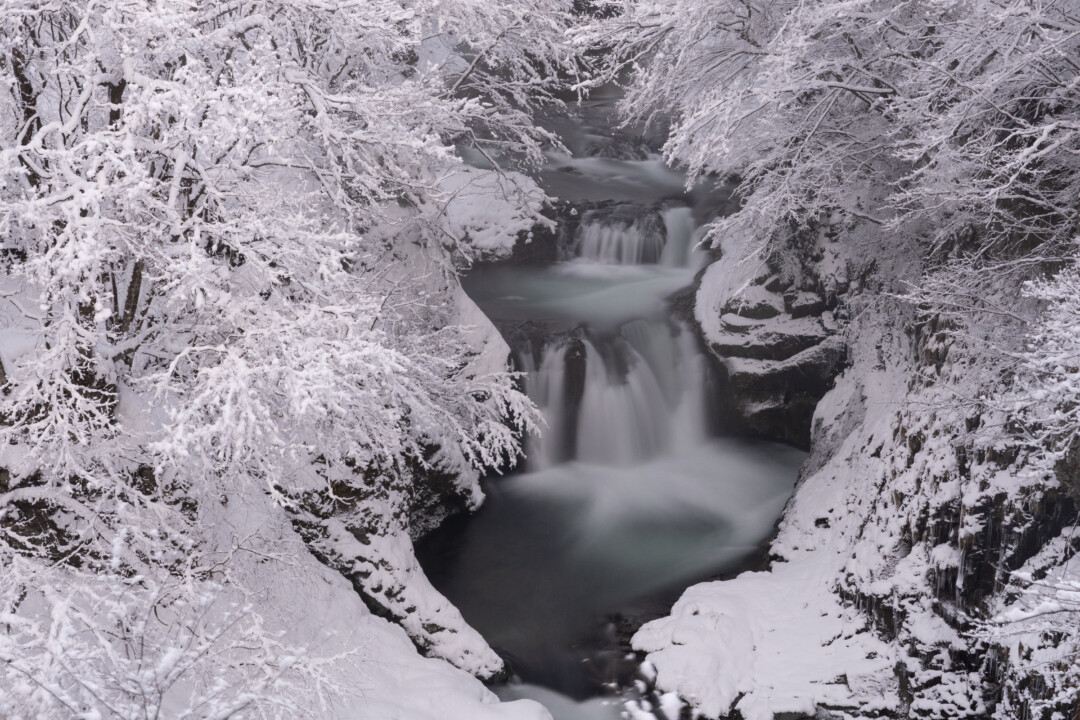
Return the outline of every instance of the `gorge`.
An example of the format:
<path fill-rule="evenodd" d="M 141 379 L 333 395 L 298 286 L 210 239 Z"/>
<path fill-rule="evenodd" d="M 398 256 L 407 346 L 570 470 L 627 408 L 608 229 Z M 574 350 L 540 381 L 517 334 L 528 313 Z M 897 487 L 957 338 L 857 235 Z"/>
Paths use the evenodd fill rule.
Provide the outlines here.
<path fill-rule="evenodd" d="M 609 720 L 1075 720 L 1080 717 L 1080 274 L 1080 5 L 1077 0 L 768 0 L 156 0 L 4 0 L 0 14 L 0 716 L 6 720 Z"/>

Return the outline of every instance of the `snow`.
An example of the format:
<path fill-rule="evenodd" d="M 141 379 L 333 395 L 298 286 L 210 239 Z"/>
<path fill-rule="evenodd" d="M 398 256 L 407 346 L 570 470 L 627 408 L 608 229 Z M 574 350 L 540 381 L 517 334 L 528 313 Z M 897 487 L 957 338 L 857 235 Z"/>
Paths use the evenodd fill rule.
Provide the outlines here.
<path fill-rule="evenodd" d="M 549 720 L 550 715 L 541 705 L 527 700 L 502 702 L 476 679 L 444 662 L 419 657 L 405 633 L 388 622 L 370 615 L 353 590 L 327 571 L 319 584 L 306 581 L 320 590 L 298 597 L 290 611 L 314 627 L 337 630 L 363 649 L 365 656 L 356 669 L 343 664 L 341 670 L 355 691 L 343 699 L 334 717 L 353 720 L 385 720 L 390 717 L 405 720 Z"/>
<path fill-rule="evenodd" d="M 459 165 L 442 177 L 437 184 L 435 197 L 443 203 L 442 228 L 449 236 L 461 240 L 465 239 L 483 254 L 504 254 L 512 248 L 519 233 L 528 233 L 536 224 L 548 222 L 539 214 L 547 200 L 545 194 L 531 178 L 517 172 L 487 170 Z"/>
<path fill-rule="evenodd" d="M 36 576 L 28 594 L 22 558 L 7 567 L 0 588 L 6 595 L 12 582 L 24 595 L 15 611 L 2 615 L 8 631 L 0 635 L 0 658 L 32 671 L 62 697 L 72 690 L 68 671 L 79 681 L 74 686 L 113 700 L 121 717 L 133 699 L 140 709 L 178 718 L 199 698 L 205 711 L 223 707 L 205 699 L 220 694 L 226 700 L 251 694 L 281 703 L 281 713 L 270 712 L 267 717 L 364 720 L 551 720 L 543 706 L 526 698 L 502 702 L 477 679 L 441 660 L 421 657 L 404 629 L 372 614 L 346 579 L 310 554 L 283 509 L 264 493 L 234 492 L 223 503 L 206 505 L 199 512 L 199 522 L 207 531 L 197 557 L 213 573 L 230 579 L 210 604 L 185 615 L 183 601 L 160 603 L 148 618 L 137 594 L 139 586 L 154 587 L 160 577 L 123 578 L 120 593 L 104 584 L 116 579 L 97 576 L 78 593 L 69 593 L 74 582 L 84 582 L 87 574 L 56 567 Z M 21 682 L 26 675 L 3 673 L 0 715 L 13 720 L 37 720 L 48 715 L 52 700 L 33 699 L 34 685 Z M 150 623 L 150 631 L 118 625 L 137 636 L 133 657 L 115 656 L 112 644 L 119 620 Z M 286 672 L 280 687 L 267 687 L 257 681 L 268 659 L 275 677 L 280 667 L 304 665 L 306 673 L 295 678 Z M 43 620 L 43 642 L 29 652 L 21 645 Z M 128 537 L 121 531 L 112 542 L 118 558 Z M 220 627 L 236 629 L 242 634 L 214 637 Z M 100 708 L 92 707 L 83 715 L 93 718 Z M 66 658 L 59 670 L 53 658 Z"/>
<path fill-rule="evenodd" d="M 916 374 L 922 349 L 913 352 L 911 338 L 899 329 L 908 320 L 903 307 L 878 300 L 861 305 L 845 332 L 850 364 L 817 406 L 812 425 L 813 449 L 770 549 L 774 559 L 768 571 L 689 588 L 667 617 L 646 625 L 632 640 L 657 668 L 659 688 L 677 692 L 706 716 L 720 716 L 736 708 L 749 720 L 772 720 L 775 713 L 827 710 L 858 716 L 879 712 L 910 712 L 941 720 L 983 716 L 985 680 L 967 658 L 985 658 L 984 637 L 994 637 L 1012 650 L 1008 684 L 1019 697 L 1034 675 L 1055 686 L 1058 697 L 1069 697 L 1074 670 L 1046 671 L 1047 665 L 1071 651 L 1073 639 L 1052 643 L 1037 633 L 1055 623 L 1025 620 L 1035 609 L 1057 609 L 1057 628 L 1078 609 L 1070 594 L 1066 542 L 1051 543 L 1024 570 L 1055 573 L 1053 584 L 1013 578 L 1017 590 L 999 602 L 998 631 L 973 630 L 963 624 L 973 609 L 960 601 L 970 556 L 998 522 L 993 507 L 1015 508 L 1022 523 L 1025 504 L 1057 484 L 1052 476 L 997 461 L 978 462 L 980 444 L 967 451 L 967 475 L 959 468 L 958 433 L 975 410 L 954 398 L 974 396 L 985 371 L 968 361 L 942 364 L 932 383 Z M 738 286 L 733 278 L 706 272 L 700 299 L 720 308 Z M 737 358 L 726 361 L 732 372 L 764 372 L 772 361 Z M 1009 718 L 1019 711 L 1005 699 L 994 717 Z M 896 667 L 905 668 L 908 696 L 901 699 Z M 900 252 L 890 260 L 896 268 L 905 261 Z M 773 321 L 743 321 L 750 328 Z M 736 335 L 715 323 L 712 330 Z M 710 277 L 725 287 L 709 287 Z"/>
<path fill-rule="evenodd" d="M 764 269 L 760 259 L 755 257 L 753 253 L 762 243 L 755 241 L 754 232 L 746 228 L 731 228 L 718 239 L 722 257 L 707 267 L 701 281 L 695 305 L 695 319 L 707 340 L 711 342 L 728 334 L 721 321 L 724 307 L 733 298 L 743 293 Z"/>
<path fill-rule="evenodd" d="M 23 328 L 9 327 L 0 328 L 0 361 L 8 371 L 15 366 L 16 359 L 34 350 L 39 342 L 37 334 Z"/>
<path fill-rule="evenodd" d="M 28 312 L 28 308 L 33 308 L 39 303 L 33 294 L 25 291 L 20 283 L 11 278 L 2 263 L 0 266 L 0 363 L 9 376 L 17 365 L 17 360 L 23 356 L 34 351 L 40 342 L 40 335 L 36 330 L 39 324 L 36 313 Z"/>
<path fill-rule="evenodd" d="M 502 255 L 540 220 L 545 194 L 523 174 L 460 166 L 442 138 L 481 134 L 535 162 L 552 139 L 525 116 L 551 96 L 567 60 L 565 2 L 370 2 L 298 5 L 267 24 L 259 2 L 227 8 L 208 27 L 200 7 L 178 4 L 118 14 L 75 4 L 29 39 L 21 11 L 0 20 L 7 57 L 25 41 L 35 52 L 11 62 L 25 96 L 5 98 L 0 178 L 5 255 L 21 253 L 22 287 L 0 287 L 0 362 L 12 384 L 2 396 L 2 445 L 5 559 L 33 554 L 18 534 L 22 505 L 47 505 L 36 520 L 100 543 L 102 573 L 146 570 L 146 560 L 215 540 L 259 601 L 270 628 L 324 653 L 346 687 L 327 716 L 385 718 L 544 718 L 535 702 L 501 703 L 466 673 L 490 677 L 502 661 L 416 567 L 399 487 L 357 502 L 354 518 L 321 518 L 327 546 L 409 632 L 370 615 L 347 580 L 316 562 L 283 515 L 286 494 L 324 491 L 312 460 L 397 462 L 432 445 L 469 505 L 479 503 L 478 467 L 517 449 L 495 406 L 514 397 L 509 377 L 483 384 L 506 367 L 507 346 L 452 282 L 449 261 L 349 271 L 355 261 L 394 266 L 396 242 L 414 251 L 423 224 L 427 251 L 462 262 Z M 910 240 L 980 258 L 1001 238 L 1049 237 L 1039 273 L 1076 253 L 1067 216 L 1075 201 L 1071 166 L 1079 140 L 1068 99 L 1076 68 L 1063 62 L 1078 33 L 1068 4 L 1032 4 L 1004 14 L 988 4 L 935 3 L 914 14 L 902 3 L 868 15 L 845 3 L 769 6 L 752 19 L 727 22 L 727 4 L 633 3 L 595 31 L 617 46 L 612 62 L 641 58 L 626 109 L 671 111 L 678 118 L 667 153 L 697 173 L 738 171 L 746 181 L 745 215 L 720 238 L 721 259 L 706 270 L 695 313 L 707 340 L 736 348 L 839 330 L 847 317 L 753 322 L 725 311 L 737 297 L 764 313 L 780 311 L 778 299 L 757 287 L 770 230 L 794 217 L 833 236 L 869 213 L 876 234 L 844 237 L 854 258 L 832 251 L 817 265 L 826 297 L 846 283 L 853 258 L 867 269 Z M 916 322 L 880 293 L 851 330 L 854 363 L 814 416 L 814 452 L 773 544 L 772 569 L 690 588 L 671 613 L 638 632 L 671 713 L 679 693 L 701 712 L 765 720 L 778 713 L 903 711 L 947 719 L 983 715 L 984 680 L 955 662 L 984 638 L 961 626 L 965 570 L 981 537 L 1028 531 L 1026 514 L 1062 489 L 1055 460 L 1070 452 L 1077 430 L 1076 273 L 1067 270 L 1022 302 L 1050 304 L 1020 358 L 1032 386 L 1013 388 L 1010 413 L 993 406 L 976 378 L 1012 376 L 1012 367 L 971 364 L 985 355 Z M 986 638 L 1009 651 L 1008 688 L 1046 685 L 1075 706 L 1078 577 L 1070 528 L 1010 578 L 1008 595 L 993 594 Z M 684 177 L 655 156 L 635 161 L 569 157 L 554 149 L 546 181 L 554 194 L 577 198 L 584 175 L 607 180 L 596 197 L 676 197 L 685 193 Z M 955 313 L 955 299 L 1005 300 L 997 316 L 1016 320 L 1015 286 L 988 299 L 959 258 L 921 289 L 921 306 Z M 879 88 L 829 81 L 839 63 L 875 78 L 882 26 L 912 37 L 945 28 L 925 54 L 891 53 Z M 42 586 L 8 621 L 22 624 L 51 603 L 60 615 L 90 599 L 102 581 L 53 598 Z M 763 40 L 740 70 L 701 58 L 727 38 L 725 26 Z M 126 80 L 122 122 L 109 120 L 87 79 Z M 807 360 L 796 354 L 787 360 L 730 359 L 731 374 L 762 374 Z M 1026 96 L 1059 98 L 1015 128 L 1016 88 L 1032 84 Z M 593 309 L 611 320 L 630 305 L 626 295 L 597 293 Z M 1043 434 L 1033 444 L 985 430 L 1026 422 Z M 187 534 L 177 501 L 199 506 L 207 532 Z M 820 104 L 789 101 L 794 77 L 829 97 Z M 279 66 L 281 48 L 325 48 L 325 56 Z M 118 323 L 119 297 L 128 282 L 143 313 Z M 892 643 L 867 624 L 878 607 L 893 610 Z M 894 666 L 913 677 L 910 708 L 900 708 Z M 232 547 L 233 535 L 267 541 L 255 559 Z M 178 667 L 182 651 L 167 647 L 152 667 L 164 673 Z M 985 230 L 977 253 L 955 244 L 974 228 Z M 131 479 L 146 465 L 160 474 L 149 490 Z M 389 223 L 396 202 L 410 206 L 410 225 Z M 1032 207 L 1013 217 L 1002 197 L 1023 197 Z M 922 276 L 878 268 L 879 280 Z M 24 593 L 10 574 L 3 600 Z M 429 305 L 395 294 L 402 282 Z M 984 430 L 977 440 L 963 434 L 969 420 Z M 1007 696 L 996 716 L 1020 713 Z M 794 303 L 814 307 L 818 296 L 802 293 Z M 51 637 L 36 652 L 64 652 Z M 744 114 L 746 97 L 768 111 Z M 356 479 L 346 494 L 371 490 Z M 648 285 L 662 294 L 670 277 Z"/>
<path fill-rule="evenodd" d="M 469 346 L 477 353 L 469 362 L 469 370 L 473 375 L 481 377 L 492 373 L 505 372 L 508 367 L 511 349 L 505 340 L 491 321 L 483 313 L 458 284 L 454 289 L 452 296 L 457 322 L 465 328 L 464 337 Z"/>
<path fill-rule="evenodd" d="M 511 683 L 496 690 L 499 697 L 506 701 L 520 701 L 526 699 L 542 703 L 552 714 L 554 720 L 619 720 L 622 716 L 623 704 L 616 698 L 594 698 L 582 701 L 576 701 L 555 691 L 536 685 Z M 650 715 L 647 720 L 655 720 L 655 715 Z"/>
<path fill-rule="evenodd" d="M 587 41 L 615 48 L 606 65 L 613 78 L 632 65 L 621 109 L 634 118 L 673 117 L 666 157 L 696 173 L 738 174 L 743 192 L 738 211 L 718 224 L 723 257 L 705 272 L 695 316 L 712 347 L 756 326 L 721 314 L 755 282 L 766 254 L 777 279 L 841 304 L 821 324 L 847 336 L 850 366 L 813 420 L 813 452 L 771 550 L 780 557 L 767 573 L 689 591 L 670 619 L 648 626 L 636 637 L 659 668 L 660 682 L 719 715 L 735 702 L 747 717 L 769 718 L 792 707 L 801 714 L 847 701 L 843 715 L 873 715 L 876 710 L 938 720 L 1072 717 L 1078 707 L 1076 650 L 1076 613 L 1067 558 L 1039 556 L 1035 576 L 1014 575 L 1003 593 L 1006 569 L 1028 557 L 1075 508 L 1078 474 L 1077 280 L 1075 228 L 1059 208 L 1072 208 L 1079 132 L 1061 119 L 1077 115 L 1076 103 L 1063 99 L 1016 125 L 1012 109 L 1021 97 L 1058 97 L 1076 78 L 1076 68 L 1060 60 L 1062 43 L 1076 48 L 1074 5 L 1023 4 L 1004 14 L 990 4 L 906 4 L 765 3 L 749 17 L 738 2 L 636 2 L 580 32 Z M 855 653 L 839 661 L 806 627 L 849 612 L 857 645 L 888 637 L 889 661 L 875 669 Z M 842 670 L 851 698 L 827 699 L 828 674 Z M 767 661 L 783 642 L 800 668 L 792 673 Z M 901 48 L 892 37 L 923 37 L 932 27 L 934 47 Z M 834 81 L 837 66 L 889 90 Z M 765 372 L 763 360 L 733 360 L 728 367 L 748 374 Z M 698 670 L 697 661 L 735 674 L 730 682 Z M 818 305 L 816 296 L 793 296 L 800 313 Z M 1041 607 L 1054 612 L 1025 627 L 1024 615 Z M 1031 207 L 1016 212 L 1003 198 L 1030 198 Z M 716 636 L 703 641 L 676 631 L 682 626 Z M 744 608 L 764 608 L 767 618 L 747 617 Z M 871 102 L 862 93 L 892 95 Z M 1025 638 L 1010 646 L 1010 631 Z"/>
<path fill-rule="evenodd" d="M 423 646 L 430 655 L 444 659 L 475 676 L 489 678 L 502 670 L 503 662 L 477 632 L 466 624 L 459 611 L 433 588 L 417 563 L 409 536 L 403 531 L 372 534 L 362 544 L 339 520 L 323 520 L 328 536 L 327 548 L 341 557 L 351 559 L 350 570 L 364 578 L 365 590 L 391 609 L 412 638 Z"/>
<path fill-rule="evenodd" d="M 285 633 L 284 639 L 308 648 L 308 653 L 329 663 L 327 672 L 337 683 L 330 712 L 319 720 L 541 720 L 550 720 L 548 712 L 536 702 L 524 699 L 503 703 L 469 672 L 438 659 L 421 657 L 409 635 L 400 626 L 373 615 L 347 580 L 318 561 L 304 549 L 281 510 L 264 497 L 234 496 L 227 505 L 218 508 L 215 520 L 220 543 L 226 548 L 238 538 L 255 537 L 267 548 L 293 548 L 296 553 L 286 560 L 269 559 L 256 553 L 237 553 L 231 560 L 247 586 L 262 588 L 258 600 L 259 613 Z M 406 585 L 410 599 L 422 603 L 413 620 L 445 622 L 441 615 L 458 613 L 419 576 Z M 382 540 L 397 547 L 380 547 L 378 558 L 392 558 L 413 575 L 419 574 L 407 537 Z M 326 699 L 314 696 L 301 701 L 301 707 L 317 707 Z M 469 639 L 461 641 L 455 651 L 469 653 Z M 479 637 L 472 631 L 473 642 Z"/>
<path fill-rule="evenodd" d="M 414 458 L 429 446 L 438 449 L 431 465 L 453 477 L 467 505 L 480 504 L 479 470 L 518 448 L 501 412 L 518 401 L 519 418 L 530 414 L 507 372 L 508 347 L 458 285 L 451 261 L 504 253 L 537 222 L 545 196 L 527 176 L 463 167 L 440 138 L 459 132 L 478 105 L 444 98 L 445 86 L 405 82 L 397 74 L 410 25 L 392 21 L 400 5 L 367 1 L 351 8 L 303 8 L 270 28 L 302 46 L 326 48 L 317 79 L 260 53 L 274 43 L 240 41 L 227 32 L 207 41 L 191 7 L 120 16 L 93 6 L 68 9 L 101 33 L 76 33 L 68 39 L 100 72 L 126 75 L 125 122 L 110 128 L 94 103 L 73 106 L 71 134 L 54 143 L 55 122 L 27 146 L 50 149 L 55 185 L 28 184 L 16 153 L 0 153 L 0 219 L 13 244 L 0 259 L 0 361 L 11 385 L 0 398 L 0 566 L 0 607 L 28 632 L 0 632 L 0 717 L 31 720 L 66 712 L 31 683 L 12 688 L 12 657 L 73 688 L 97 671 L 129 681 L 131 639 L 117 636 L 111 613 L 147 618 L 145 587 L 188 563 L 206 563 L 184 579 L 196 597 L 219 581 L 225 604 L 251 608 L 236 622 L 256 640 L 193 658 L 189 646 L 168 641 L 199 628 L 162 617 L 146 665 L 163 673 L 192 661 L 194 678 L 167 690 L 162 715 L 178 717 L 200 688 L 235 701 L 249 691 L 273 713 L 271 687 L 250 676 L 271 667 L 298 667 L 290 717 L 458 720 L 547 720 L 548 712 L 531 700 L 502 703 L 475 678 L 499 674 L 503 661 L 419 571 L 404 513 L 415 478 L 407 475 L 402 433 L 415 432 Z M 17 534 L 30 522 L 71 532 L 73 547 L 105 559 L 82 573 L 39 559 Z M 309 548 L 293 526 L 312 494 L 332 495 L 349 485 L 362 517 L 323 517 L 327 546 Z M 178 231 L 189 198 L 177 196 L 186 161 L 214 180 L 221 204 Z M 58 112 L 46 87 L 72 88 L 75 64 L 59 73 L 38 62 L 28 71 L 46 127 Z M 168 146 L 175 174 L 156 172 L 146 154 L 131 152 L 164 117 L 173 135 L 154 139 Z M 80 638 L 105 624 L 109 632 L 67 648 L 31 631 L 51 612 Z M 346 465 L 381 447 L 393 473 L 372 467 L 381 496 Z M 349 179 L 296 169 L 296 158 L 329 158 L 349 167 Z M 463 431 L 509 443 L 492 452 L 439 435 Z M 363 574 L 367 592 L 403 625 L 373 615 L 350 580 Z M 161 77 L 168 58 L 181 45 L 198 70 Z M 347 558 L 356 574 L 348 578 L 319 561 L 328 547 Z M 220 23 L 248 14 L 258 23 L 258 6 L 223 10 Z M 86 717 L 107 716 L 105 694 L 87 701 Z M 358 390 L 372 402 L 351 419 L 343 416 Z M 397 383 L 420 375 L 431 380 L 427 396 Z M 219 62 L 231 69 L 207 84 L 200 72 Z M 32 41 L 46 57 L 58 39 L 46 33 Z M 462 411 L 423 428 L 428 410 Z M 130 291 L 136 316 L 114 318 Z M 373 64 L 345 71 L 333 54 Z M 197 132 L 186 119 L 208 97 Z M 477 9 L 490 19 L 506 9 L 488 3 Z M 6 26 L 5 39 L 27 39 L 24 30 Z M 498 128 L 500 113 L 484 111 L 488 128 Z M 317 44 L 299 39 L 305 28 L 319 34 Z M 352 94 L 335 94 L 336 74 Z M 40 591 L 23 604 L 26 584 Z"/>
<path fill-rule="evenodd" d="M 1005 648 L 1009 663 L 1020 670 L 1016 674 L 1023 683 L 1026 674 L 1034 671 L 1065 699 L 1070 699 L 1073 706 L 1080 702 L 1076 681 L 1076 664 L 1070 662 L 1080 646 L 1075 630 L 1080 612 L 1080 563 L 1075 552 L 1080 543 L 1080 526 L 1065 526 L 1057 537 L 1051 539 L 1012 576 L 1010 583 L 1011 592 L 995 602 L 991 637 Z M 1035 713 L 1043 708 L 1053 708 L 1053 694 L 1032 699 L 1031 708 Z M 1020 709 L 1007 699 L 1002 715 L 1009 712 L 1018 713 Z M 1057 642 L 1049 640 L 1064 627 L 1072 629 Z"/>
<path fill-rule="evenodd" d="M 647 624 L 633 637 L 634 648 L 648 652 L 650 661 L 658 668 L 657 686 L 677 692 L 697 710 L 710 717 L 725 715 L 734 707 L 748 720 L 771 720 L 776 713 L 795 712 L 812 715 L 817 707 L 853 708 L 865 706 L 874 696 L 891 694 L 885 679 L 895 661 L 894 650 L 867 630 L 864 620 L 852 609 L 841 607 L 829 581 L 842 567 L 843 555 L 824 549 L 789 562 L 777 563 L 770 573 L 746 573 L 731 581 L 698 585 L 688 589 L 672 609 L 671 616 Z"/>

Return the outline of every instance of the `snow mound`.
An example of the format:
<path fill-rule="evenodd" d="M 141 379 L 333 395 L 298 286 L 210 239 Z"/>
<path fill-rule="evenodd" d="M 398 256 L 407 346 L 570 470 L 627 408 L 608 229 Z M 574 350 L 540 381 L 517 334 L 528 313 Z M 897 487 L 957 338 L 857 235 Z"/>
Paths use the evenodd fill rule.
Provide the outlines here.
<path fill-rule="evenodd" d="M 813 714 L 818 707 L 868 710 L 867 699 L 876 695 L 895 703 L 882 683 L 895 661 L 889 648 L 866 629 L 864 622 L 839 604 L 826 579 L 835 574 L 839 562 L 832 552 L 795 563 L 779 564 L 772 572 L 746 573 L 731 581 L 702 584 L 690 588 L 672 609 L 671 616 L 648 623 L 633 637 L 634 648 L 645 651 L 658 672 L 657 683 L 662 689 L 675 691 L 698 711 L 709 717 L 725 716 L 734 708 L 747 720 L 772 720 L 777 713 Z"/>
<path fill-rule="evenodd" d="M 547 222 L 540 214 L 546 200 L 544 192 L 528 176 L 515 172 L 499 172 L 458 165 L 438 182 L 439 199 L 445 203 L 440 225 L 448 236 L 459 241 L 466 240 L 482 254 L 504 254 L 512 248 L 519 233 L 530 231 L 536 224 Z"/>

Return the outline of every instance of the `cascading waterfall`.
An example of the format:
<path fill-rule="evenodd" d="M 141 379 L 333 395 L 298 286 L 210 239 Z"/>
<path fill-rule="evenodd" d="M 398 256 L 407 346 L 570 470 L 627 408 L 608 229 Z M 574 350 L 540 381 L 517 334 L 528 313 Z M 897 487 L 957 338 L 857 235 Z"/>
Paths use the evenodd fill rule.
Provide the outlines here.
<path fill-rule="evenodd" d="M 652 369 L 632 348 L 625 350 L 622 359 L 627 365 L 624 377 L 619 378 L 619 370 L 614 361 L 607 361 L 592 343 L 585 341 L 585 380 L 578 424 L 577 458 L 588 463 L 626 465 L 654 457 L 668 446 L 670 428 L 665 397 Z M 621 344 L 613 346 L 623 351 Z"/>
<path fill-rule="evenodd" d="M 476 516 L 442 528 L 418 546 L 421 561 L 430 579 L 507 660 L 512 673 L 555 691 L 523 684 L 496 690 L 506 697 L 533 697 L 546 703 L 557 720 L 620 718 L 619 706 L 575 702 L 617 685 L 632 695 L 624 649 L 615 641 L 614 614 L 643 618 L 666 609 L 685 585 L 738 564 L 767 537 L 791 490 L 802 454 L 792 449 L 709 437 L 707 362 L 692 331 L 672 315 L 668 298 L 690 285 L 706 258 L 696 246 L 703 232 L 698 222 L 702 207 L 716 207 L 713 196 L 699 208 L 688 194 L 678 201 L 682 181 L 656 159 L 552 158 L 545 189 L 579 204 L 569 214 L 574 232 L 558 249 L 562 261 L 547 265 L 502 264 L 476 268 L 464 280 L 466 290 L 510 342 L 527 391 L 544 415 L 548 427 L 526 445 L 526 472 L 489 483 L 487 504 Z M 594 143 L 598 134 L 589 129 L 581 134 Z"/>
<path fill-rule="evenodd" d="M 612 225 L 602 222 L 588 222 L 579 229 L 576 245 L 577 257 L 605 264 L 634 265 L 658 262 L 662 255 L 665 243 L 663 238 L 639 221 L 635 221 L 627 225 Z"/>
<path fill-rule="evenodd" d="M 687 327 L 664 316 L 649 319 L 633 318 L 601 333 L 579 325 L 576 337 L 553 337 L 541 348 L 538 361 L 530 347 L 519 348 L 520 363 L 527 374 L 526 390 L 543 412 L 549 428 L 543 435 L 530 441 L 526 452 L 529 469 L 538 470 L 575 459 L 594 464 L 625 465 L 645 461 L 671 450 L 677 437 L 682 448 L 705 439 L 705 363 Z M 660 223 L 639 217 L 604 222 L 603 216 L 587 218 L 578 231 L 575 244 L 577 271 L 583 275 L 602 276 L 605 266 L 660 266 L 692 270 L 701 260 L 692 248 L 695 230 L 691 208 L 677 205 L 663 210 Z M 566 379 L 577 364 L 581 388 Z M 574 440 L 566 437 L 568 423 Z M 583 273 L 583 265 L 593 266 L 591 271 Z"/>
<path fill-rule="evenodd" d="M 525 373 L 525 390 L 543 414 L 547 428 L 542 434 L 528 438 L 526 448 L 526 461 L 532 469 L 540 470 L 552 466 L 564 458 L 566 454 L 559 430 L 565 425 L 563 419 L 565 400 L 566 359 L 568 344 L 547 347 L 539 366 L 534 366 L 531 355 L 525 354 L 521 368 Z"/>
<path fill-rule="evenodd" d="M 697 266 L 701 261 L 700 251 L 696 248 L 697 232 L 692 209 L 688 207 L 672 207 L 663 212 L 663 219 L 667 241 L 664 245 L 660 259 L 661 264 L 670 267 L 676 267 Z"/>
<path fill-rule="evenodd" d="M 526 390 L 544 414 L 549 430 L 530 440 L 526 452 L 529 469 L 540 470 L 573 459 L 596 464 L 628 465 L 655 457 L 678 446 L 685 447 L 705 439 L 705 363 L 687 329 L 673 322 L 636 320 L 623 325 L 615 337 L 587 337 L 558 341 L 544 347 L 538 366 L 530 357 L 522 363 L 527 374 Z M 584 367 L 579 402 L 568 396 L 572 390 L 567 380 L 571 346 L 581 347 Z M 575 438 L 571 449 L 560 432 L 570 421 Z M 565 417 L 568 410 L 577 414 L 572 420 Z"/>

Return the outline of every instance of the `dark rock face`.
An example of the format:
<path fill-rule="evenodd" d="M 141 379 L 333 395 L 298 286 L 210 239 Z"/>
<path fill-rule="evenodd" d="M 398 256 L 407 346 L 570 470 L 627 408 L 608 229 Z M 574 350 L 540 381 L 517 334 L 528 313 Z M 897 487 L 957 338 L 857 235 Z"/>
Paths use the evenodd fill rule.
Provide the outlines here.
<path fill-rule="evenodd" d="M 838 254 L 830 234 L 817 227 L 797 229 L 781 240 L 748 286 L 719 306 L 708 311 L 719 314 L 720 333 L 710 332 L 709 349 L 718 362 L 723 380 L 722 409 L 724 425 L 730 430 L 762 438 L 787 442 L 803 449 L 810 449 L 812 419 L 817 405 L 848 361 L 842 334 L 846 316 L 844 302 L 848 293 L 856 289 L 849 278 L 858 276 L 860 270 Z"/>
<path fill-rule="evenodd" d="M 726 303 L 721 318 L 722 336 L 710 338 L 710 350 L 720 362 L 724 385 L 725 421 L 732 430 L 759 437 L 787 442 L 805 449 L 810 448 L 812 419 L 817 403 L 832 386 L 834 379 L 843 367 L 846 355 L 843 342 L 834 333 L 836 326 L 831 317 L 823 318 L 825 304 L 818 295 L 807 292 L 790 293 L 784 296 L 766 287 L 778 285 L 771 276 L 748 288 L 743 295 Z"/>
<path fill-rule="evenodd" d="M 819 323 L 786 323 L 782 322 L 750 325 L 743 322 L 727 322 L 723 317 L 721 321 L 730 332 L 730 336 L 713 342 L 712 349 L 719 357 L 748 359 L 779 362 L 786 361 L 821 344 L 829 335 Z"/>
<path fill-rule="evenodd" d="M 813 316 L 819 316 L 826 308 L 825 300 L 819 295 L 813 292 L 799 291 L 800 292 L 791 293 L 784 296 L 784 303 L 786 311 L 794 318 L 799 318 Z"/>
<path fill-rule="evenodd" d="M 579 223 L 579 216 L 572 209 L 568 203 L 559 202 L 544 210 L 543 214 L 555 224 L 550 226 L 538 225 L 534 226 L 531 232 L 519 234 L 509 257 L 503 261 L 515 264 L 530 265 L 548 265 L 560 260 L 560 248 L 567 244 L 567 238 L 572 238 Z"/>
<path fill-rule="evenodd" d="M 727 374 L 727 392 L 732 397 L 737 418 L 735 427 L 752 435 L 785 442 L 809 450 L 813 415 L 818 402 L 831 387 L 844 364 L 845 350 L 843 342 L 835 337 L 830 337 L 783 360 L 757 360 L 742 361 L 731 357 L 724 364 Z"/>
<path fill-rule="evenodd" d="M 743 318 L 754 320 L 765 320 L 777 317 L 785 312 L 784 305 L 776 295 L 760 286 L 752 286 L 745 294 L 731 300 L 724 307 L 724 312 Z M 730 327 L 737 328 L 741 326 L 735 324 Z"/>
<path fill-rule="evenodd" d="M 909 713 L 897 717 L 1001 717 L 992 711 L 1007 700 L 1014 709 L 1035 701 L 1043 710 L 1021 716 L 1033 720 L 1076 717 L 1076 706 L 1041 704 L 1053 691 L 1038 674 L 1017 677 L 1010 665 L 1008 648 L 979 636 L 978 619 L 993 613 L 994 599 L 1020 593 L 1020 584 L 1011 582 L 1008 575 L 1036 556 L 1045 545 L 1077 520 L 1077 509 L 1073 501 L 1052 490 L 1020 513 L 1003 495 L 988 497 L 977 507 L 966 511 L 986 521 L 986 530 L 966 535 L 961 529 L 959 504 L 950 502 L 918 516 L 911 538 L 901 540 L 907 553 L 913 544 L 946 545 L 963 550 L 960 567 L 928 567 L 922 591 L 881 595 L 867 594 L 842 586 L 841 596 L 865 613 L 875 630 L 884 638 L 905 648 L 906 660 L 896 664 L 896 679 Z M 920 704 L 930 706 L 944 677 L 967 677 L 968 707 L 942 711 L 949 715 L 922 713 L 910 709 Z M 945 648 L 922 640 L 910 629 L 929 613 L 963 637 L 962 645 Z M 1056 640 L 1050 632 L 1040 639 L 1052 647 Z M 1080 541 L 1071 541 L 1070 553 L 1080 549 Z M 1035 566 L 1035 578 L 1049 570 Z"/>
<path fill-rule="evenodd" d="M 573 339 L 566 355 L 566 369 L 565 404 L 567 421 L 563 428 L 563 447 L 567 457 L 575 457 L 577 450 L 578 424 L 579 412 L 584 395 L 586 366 L 586 352 L 584 344 L 578 339 Z"/>
<path fill-rule="evenodd" d="M 1074 502 L 1080 504 L 1080 439 L 1074 438 L 1064 456 L 1055 465 L 1054 472 L 1058 480 Z"/>

